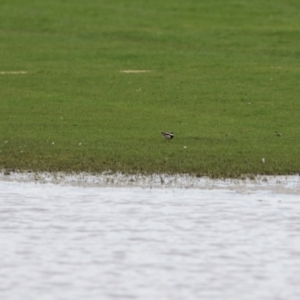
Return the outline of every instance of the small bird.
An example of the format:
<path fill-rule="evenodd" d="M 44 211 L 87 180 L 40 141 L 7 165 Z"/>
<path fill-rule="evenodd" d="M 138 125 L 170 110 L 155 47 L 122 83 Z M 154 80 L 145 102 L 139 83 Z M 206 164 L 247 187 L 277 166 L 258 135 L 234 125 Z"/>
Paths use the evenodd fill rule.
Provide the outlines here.
<path fill-rule="evenodd" d="M 174 136 L 173 132 L 161 132 L 161 134 L 164 138 L 168 139 L 172 139 Z"/>

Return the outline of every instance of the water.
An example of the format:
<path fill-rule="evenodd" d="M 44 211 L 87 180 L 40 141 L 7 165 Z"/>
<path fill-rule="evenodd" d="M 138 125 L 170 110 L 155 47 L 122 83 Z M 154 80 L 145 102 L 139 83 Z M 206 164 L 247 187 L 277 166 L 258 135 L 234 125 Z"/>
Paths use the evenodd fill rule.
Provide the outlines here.
<path fill-rule="evenodd" d="M 0 181 L 0 300 L 38 299 L 48 300 L 116 299 L 211 299 L 215 300 L 274 299 L 300 300 L 299 272 L 300 268 L 300 196 L 292 193 L 275 193 L 270 190 L 255 190 L 213 189 L 107 188 L 62 186 L 50 184 L 21 183 Z"/>

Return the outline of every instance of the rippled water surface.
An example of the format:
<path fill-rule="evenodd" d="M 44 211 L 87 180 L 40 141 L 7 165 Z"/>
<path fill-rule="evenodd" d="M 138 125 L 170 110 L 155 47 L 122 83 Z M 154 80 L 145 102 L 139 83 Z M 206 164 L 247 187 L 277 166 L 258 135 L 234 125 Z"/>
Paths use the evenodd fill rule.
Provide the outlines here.
<path fill-rule="evenodd" d="M 46 184 L 0 182 L 0 299 L 10 300 L 15 299 L 70 299 L 74 300 L 93 299 L 231 299 L 273 299 L 300 300 L 300 196 L 293 194 L 278 194 L 268 191 L 239 192 L 227 189 L 191 189 L 109 188 L 75 187 Z"/>

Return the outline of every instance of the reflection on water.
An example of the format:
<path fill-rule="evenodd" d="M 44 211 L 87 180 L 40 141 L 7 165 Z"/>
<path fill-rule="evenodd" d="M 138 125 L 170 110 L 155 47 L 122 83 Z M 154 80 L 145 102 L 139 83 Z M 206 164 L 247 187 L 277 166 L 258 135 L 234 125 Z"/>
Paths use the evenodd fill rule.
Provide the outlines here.
<path fill-rule="evenodd" d="M 0 297 L 5 300 L 24 299 L 70 299 L 74 300 L 91 299 L 233 299 L 246 299 L 300 299 L 299 277 L 300 265 L 300 214 L 299 195 L 277 194 L 267 191 L 261 192 L 239 193 L 232 190 L 112 188 L 90 188 L 6 182 L 0 182 Z"/>

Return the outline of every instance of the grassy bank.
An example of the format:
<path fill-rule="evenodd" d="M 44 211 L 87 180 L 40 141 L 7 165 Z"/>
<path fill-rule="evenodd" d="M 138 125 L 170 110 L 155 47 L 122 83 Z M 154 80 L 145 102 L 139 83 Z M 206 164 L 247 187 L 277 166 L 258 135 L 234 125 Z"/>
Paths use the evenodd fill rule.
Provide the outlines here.
<path fill-rule="evenodd" d="M 84 2 L 77 0 L 60 1 L 6 0 L 0 2 L 0 168 L 42 171 L 100 171 L 188 173 L 213 176 L 238 176 L 242 174 L 297 174 L 300 169 L 299 151 L 300 141 L 299 121 L 300 69 L 299 63 L 300 3 L 294 0 L 254 1 L 238 0 L 188 1 L 170 0 L 162 1 L 126 0 L 105 1 L 91 0 Z M 174 131 L 176 137 L 170 141 L 161 138 L 160 131 Z M 146 73 L 123 73 L 122 70 L 152 70 Z M 26 74 L 4 73 L 24 70 Z"/>

